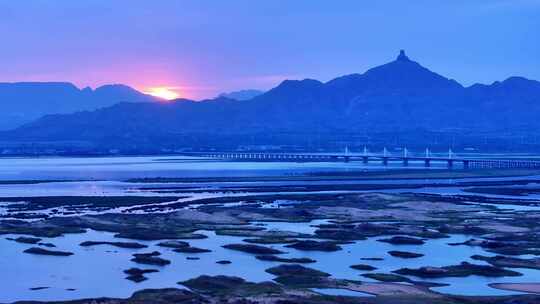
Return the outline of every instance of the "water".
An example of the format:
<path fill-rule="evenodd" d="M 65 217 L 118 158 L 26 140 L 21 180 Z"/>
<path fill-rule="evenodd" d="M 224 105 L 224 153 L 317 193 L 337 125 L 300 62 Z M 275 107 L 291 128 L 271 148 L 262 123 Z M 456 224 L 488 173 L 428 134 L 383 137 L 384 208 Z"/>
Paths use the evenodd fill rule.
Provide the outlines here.
<path fill-rule="evenodd" d="M 63 300 L 102 297 L 128 297 L 135 291 L 147 288 L 182 287 L 177 282 L 203 275 L 234 275 L 256 282 L 272 280 L 273 276 L 263 270 L 281 263 L 260 261 L 250 254 L 224 249 L 222 245 L 241 242 L 244 237 L 217 236 L 211 231 L 201 231 L 210 238 L 190 241 L 193 246 L 210 249 L 213 253 L 195 254 L 184 254 L 156 246 L 157 242 L 139 241 L 150 247 L 145 249 L 124 249 L 108 246 L 82 247 L 77 244 L 87 240 L 106 241 L 121 241 L 110 233 L 91 230 L 84 234 L 73 234 L 42 241 L 54 243 L 61 250 L 74 252 L 74 256 L 66 257 L 35 256 L 21 252 L 32 246 L 5 240 L 6 235 L 0 237 L 0 270 L 4 283 L 0 285 L 0 302 L 11 302 L 19 300 Z M 0 197 L 81 195 L 100 196 L 133 195 L 188 196 L 185 200 L 195 203 L 198 198 L 232 195 L 240 198 L 251 193 L 189 193 L 185 194 L 165 193 L 137 190 L 138 187 L 164 187 L 187 186 L 199 189 L 220 190 L 224 187 L 257 186 L 359 184 L 411 184 L 428 182 L 424 179 L 398 180 L 292 181 L 248 182 L 161 183 L 140 184 L 121 181 L 130 178 L 153 177 L 198 177 L 298 175 L 310 172 L 335 171 L 358 171 L 402 168 L 398 163 L 386 168 L 374 163 L 367 166 L 360 163 L 265 163 L 206 161 L 189 158 L 171 160 L 166 157 L 104 157 L 100 158 L 0 158 L 0 180 L 70 179 L 93 179 L 88 181 L 53 182 L 49 183 L 0 185 Z M 403 267 L 440 266 L 452 265 L 467 261 L 479 264 L 484 262 L 469 259 L 474 254 L 493 256 L 479 247 L 449 246 L 449 242 L 462 242 L 470 238 L 463 235 L 454 235 L 449 239 L 430 240 L 422 246 L 399 246 L 378 242 L 373 238 L 342 246 L 344 250 L 336 252 L 303 252 L 277 245 L 271 246 L 287 252 L 283 257 L 308 257 L 318 261 L 306 266 L 330 273 L 337 278 L 371 281 L 359 275 L 365 272 L 352 269 L 348 266 L 355 264 L 368 264 L 378 268 L 375 272 L 389 272 Z M 433 289 L 440 292 L 469 295 L 506 295 L 515 293 L 491 288 L 486 284 L 498 282 L 525 282 L 540 281 L 540 271 L 517 269 L 525 275 L 520 277 L 498 278 L 471 277 L 434 279 L 429 281 L 451 284 Z M 134 252 L 162 251 L 163 257 L 172 261 L 171 265 L 161 267 L 136 264 L 130 261 Z M 314 225 L 326 223 L 325 219 L 308 223 L 260 222 L 266 229 L 285 230 L 311 234 L 315 231 Z M 393 193 L 409 192 L 466 195 L 462 187 L 425 187 L 418 189 L 398 189 L 379 191 Z M 131 267 L 160 269 L 160 272 L 147 274 L 148 280 L 138 284 L 126 280 L 123 271 Z M 411 251 L 426 254 L 418 259 L 399 259 L 386 254 L 390 250 Z M 455 183 L 461 181 L 508 180 L 513 178 L 498 178 L 448 179 L 430 179 L 429 183 Z M 347 295 L 365 295 L 357 292 L 339 289 L 313 289 L 324 294 Z M 539 210 L 534 206 L 495 206 L 499 208 L 518 210 Z M 383 261 L 365 261 L 360 258 L 382 257 Z M 215 264 L 220 260 L 231 260 L 231 265 Z M 187 260 L 191 256 L 198 256 L 201 260 Z M 6 205 L 0 202 L 0 215 Z M 37 287 L 50 287 L 42 290 L 29 290 Z"/>
<path fill-rule="evenodd" d="M 192 245 L 213 250 L 212 254 L 183 254 L 156 246 L 157 242 L 139 242 L 151 246 L 144 249 L 123 249 L 106 245 L 89 247 L 82 247 L 77 245 L 86 240 L 103 240 L 120 241 L 110 233 L 93 231 L 89 231 L 85 234 L 72 234 L 64 237 L 44 240 L 56 244 L 56 249 L 74 252 L 74 256 L 64 257 L 40 256 L 22 253 L 24 249 L 31 247 L 31 245 L 20 244 L 4 239 L 0 240 L 0 267 L 4 279 L 9 279 L 9 284 L 0 284 L 0 302 L 12 302 L 18 300 L 63 300 L 105 296 L 112 297 L 128 297 L 135 291 L 147 288 L 164 288 L 171 287 L 182 288 L 177 282 L 202 275 L 235 275 L 259 281 L 269 280 L 273 277 L 261 269 L 271 267 L 270 263 L 256 260 L 253 256 L 224 249 L 219 246 L 233 242 L 239 242 L 238 238 L 230 237 L 213 237 L 209 239 L 192 241 Z M 137 264 L 130 261 L 133 253 L 149 251 L 159 250 L 164 258 L 171 260 L 173 264 L 163 267 Z M 132 267 L 157 269 L 161 272 L 147 274 L 148 280 L 138 284 L 126 280 L 123 271 Z M 221 265 L 214 262 L 228 258 L 234 262 L 230 265 Z M 200 260 L 186 260 L 187 256 L 198 256 Z M 43 290 L 29 290 L 35 287 L 51 287 Z M 77 289 L 73 292 L 66 289 Z"/>
<path fill-rule="evenodd" d="M 69 257 L 40 256 L 22 253 L 23 250 L 32 246 L 9 241 L 4 238 L 0 238 L 0 267 L 4 279 L 9 280 L 8 284 L 0 284 L 0 302 L 11 302 L 19 300 L 63 300 L 93 297 L 128 297 L 135 291 L 147 288 L 162 288 L 171 287 L 182 288 L 177 282 L 203 275 L 225 275 L 238 276 L 250 281 L 258 282 L 272 280 L 273 276 L 264 271 L 281 263 L 258 261 L 253 255 L 222 248 L 222 245 L 241 242 L 244 237 L 218 236 L 209 231 L 200 231 L 210 238 L 190 241 L 193 246 L 210 249 L 212 253 L 194 254 L 176 253 L 169 249 L 156 246 L 157 241 L 139 241 L 150 247 L 143 249 L 124 249 L 105 245 L 90 247 L 82 247 L 77 244 L 87 240 L 106 241 L 123 241 L 114 237 L 112 233 L 89 230 L 86 234 L 72 234 L 62 237 L 43 240 L 55 244 L 58 250 L 70 251 L 76 253 Z M 448 246 L 448 242 L 463 242 L 469 237 L 454 235 L 451 238 L 432 240 L 421 246 L 405 245 L 398 246 L 380 242 L 373 238 L 351 244 L 343 245 L 343 250 L 335 252 L 304 252 L 278 245 L 270 246 L 287 252 L 283 257 L 310 257 L 318 262 L 305 265 L 329 273 L 338 278 L 371 281 L 359 275 L 366 272 L 352 269 L 348 266 L 355 264 L 369 264 L 378 268 L 375 272 L 389 272 L 403 267 L 440 266 L 452 265 L 464 261 L 483 263 L 469 259 L 474 254 L 491 255 L 479 247 L 459 246 Z M 452 284 L 447 287 L 435 288 L 434 290 L 447 293 L 478 295 L 504 295 L 516 293 L 489 288 L 486 284 L 498 282 L 523 282 L 538 281 L 540 277 L 540 270 L 520 270 L 525 276 L 506 278 L 488 278 L 476 277 L 435 279 L 430 281 Z M 154 250 L 162 251 L 162 257 L 173 261 L 170 265 L 162 267 L 136 264 L 130 261 L 134 252 L 149 252 Z M 137 284 L 125 279 L 122 271 L 132 267 L 160 269 L 160 272 L 147 274 L 148 280 Z M 301 232 L 312 232 L 310 225 L 323 223 L 318 221 L 310 223 L 286 223 L 272 222 L 266 223 L 268 228 Z M 427 256 L 415 259 L 400 259 L 386 254 L 390 250 L 401 250 L 423 253 Z M 365 261 L 360 258 L 382 257 L 383 261 Z M 219 260 L 230 260 L 233 264 L 225 265 L 215 264 Z M 349 292 L 326 290 L 327 293 L 343 292 L 343 296 Z M 50 287 L 42 290 L 29 290 L 36 287 Z M 193 256 L 199 257 L 201 260 L 187 260 Z M 66 289 L 77 289 L 72 292 Z"/>
<path fill-rule="evenodd" d="M 340 172 L 370 170 L 402 169 L 402 164 L 391 162 L 387 167 L 375 162 L 365 165 L 360 162 L 311 162 L 307 163 L 299 162 L 237 162 L 174 156 L 141 156 L 137 157 L 60 157 L 26 158 L 0 158 L 0 180 L 62 179 L 67 180 L 79 179 L 110 180 L 119 180 L 132 178 L 171 177 L 211 177 L 296 175 L 312 172 L 342 171 Z M 421 163 L 412 162 L 408 168 L 424 168 Z M 434 164 L 432 168 L 446 168 L 444 164 Z"/>

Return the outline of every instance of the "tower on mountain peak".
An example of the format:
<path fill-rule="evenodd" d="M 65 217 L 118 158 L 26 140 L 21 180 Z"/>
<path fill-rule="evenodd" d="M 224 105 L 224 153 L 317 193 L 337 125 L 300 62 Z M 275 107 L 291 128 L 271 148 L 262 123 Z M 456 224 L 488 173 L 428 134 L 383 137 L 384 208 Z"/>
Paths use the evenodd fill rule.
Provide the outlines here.
<path fill-rule="evenodd" d="M 398 61 L 408 61 L 410 60 L 407 55 L 406 55 L 404 50 L 400 50 L 400 52 L 397 58 Z"/>

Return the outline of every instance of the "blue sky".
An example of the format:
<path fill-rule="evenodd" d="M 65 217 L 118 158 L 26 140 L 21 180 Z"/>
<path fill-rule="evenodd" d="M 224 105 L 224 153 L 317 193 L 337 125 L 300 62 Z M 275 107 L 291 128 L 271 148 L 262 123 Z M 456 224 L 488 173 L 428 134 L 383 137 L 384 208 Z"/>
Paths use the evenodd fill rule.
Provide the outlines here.
<path fill-rule="evenodd" d="M 44 1 L 38 0 L 16 1 L 0 0 L 0 36 L 4 40 L 0 49 L 0 81 L 70 81 L 79 86 L 96 86 L 108 83 L 124 83 L 142 90 L 157 86 L 171 87 L 186 97 L 197 98 L 212 97 L 220 92 L 248 88 L 269 89 L 286 78 L 313 78 L 325 81 L 344 74 L 359 72 L 394 59 L 400 49 L 405 49 L 410 58 L 439 73 L 467 85 L 477 82 L 488 83 L 516 75 L 540 80 L 540 0 L 410 1 L 324 1 L 316 0 L 264 1 L 232 0 L 228 1 L 168 0 L 94 0 L 78 1 L 66 0 Z"/>

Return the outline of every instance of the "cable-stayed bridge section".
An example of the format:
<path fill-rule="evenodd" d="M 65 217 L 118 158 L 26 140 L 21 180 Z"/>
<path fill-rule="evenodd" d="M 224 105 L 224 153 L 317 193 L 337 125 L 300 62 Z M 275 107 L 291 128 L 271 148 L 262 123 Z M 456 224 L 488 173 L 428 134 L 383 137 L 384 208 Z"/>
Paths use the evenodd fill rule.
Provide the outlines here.
<path fill-rule="evenodd" d="M 431 153 L 427 148 L 424 153 L 418 154 L 410 153 L 407 149 L 403 149 L 401 153 L 389 153 L 386 148 L 380 153 L 371 153 L 366 149 L 361 153 L 352 153 L 347 149 L 341 153 L 309 153 L 305 152 L 299 153 L 259 152 L 186 152 L 181 154 L 187 156 L 239 161 L 263 161 L 304 162 L 350 162 L 357 161 L 366 164 L 373 162 L 378 162 L 386 166 L 391 162 L 399 162 L 404 166 L 408 166 L 410 162 L 421 162 L 425 167 L 429 167 L 434 163 L 444 163 L 449 168 L 453 168 L 456 164 L 465 169 L 496 168 L 509 168 L 540 169 L 540 160 L 528 159 L 503 159 L 481 158 L 459 157 L 450 150 L 444 155 Z"/>

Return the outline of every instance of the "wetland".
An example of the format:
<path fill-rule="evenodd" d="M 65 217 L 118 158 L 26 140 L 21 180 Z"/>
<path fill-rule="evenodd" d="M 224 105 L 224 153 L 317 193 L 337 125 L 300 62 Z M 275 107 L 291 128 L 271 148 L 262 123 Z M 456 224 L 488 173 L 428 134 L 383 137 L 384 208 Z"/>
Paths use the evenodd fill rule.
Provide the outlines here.
<path fill-rule="evenodd" d="M 137 303 L 150 299 L 157 303 L 213 303 L 224 297 L 231 303 L 508 303 L 513 300 L 531 304 L 540 301 L 537 284 L 540 280 L 540 214 L 538 193 L 540 172 L 531 170 L 473 170 L 365 168 L 358 164 L 255 163 L 203 162 L 195 160 L 154 161 L 150 158 L 107 159 L 55 159 L 56 166 L 42 165 L 35 159 L 17 159 L 0 170 L 0 264 L 3 283 L 0 287 L 0 304 L 24 301 L 71 301 L 100 298 L 111 303 Z"/>

